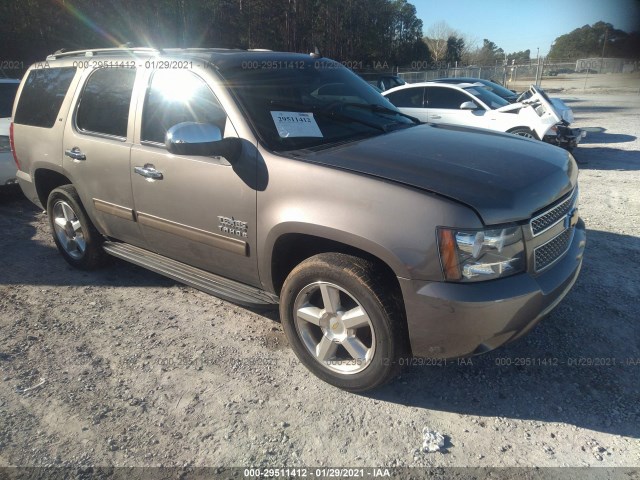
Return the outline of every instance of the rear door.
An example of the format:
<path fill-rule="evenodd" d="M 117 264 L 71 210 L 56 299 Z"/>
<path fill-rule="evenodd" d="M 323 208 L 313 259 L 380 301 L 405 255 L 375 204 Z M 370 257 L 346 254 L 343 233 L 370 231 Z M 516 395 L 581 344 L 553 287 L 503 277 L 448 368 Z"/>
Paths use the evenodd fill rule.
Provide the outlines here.
<path fill-rule="evenodd" d="M 402 112 L 415 117 L 423 121 L 427 122 L 427 112 L 424 108 L 424 87 L 407 87 L 385 95 L 393 105 L 400 109 Z"/>
<path fill-rule="evenodd" d="M 133 136 L 133 123 L 134 109 L 132 98 L 137 71 L 132 68 L 99 68 L 88 72 L 83 79 L 82 87 L 77 91 L 74 100 L 74 109 L 66 124 L 63 141 L 63 167 L 71 179 L 87 211 L 99 230 L 112 237 L 140 246 L 144 245 L 140 229 L 135 221 L 129 162 Z"/>
<path fill-rule="evenodd" d="M 169 154 L 164 145 L 166 129 L 183 122 L 195 122 L 216 125 L 223 133 L 223 137 L 237 137 L 236 132 L 210 85 L 204 80 L 205 72 L 184 70 L 158 70 L 150 74 L 145 98 L 137 110 L 140 118 L 131 157 L 132 185 L 138 221 L 151 250 L 178 261 L 248 284 L 259 286 L 256 255 L 256 148 L 245 147 L 241 158 L 233 166 L 223 157 L 187 156 Z M 153 171 L 153 176 L 144 176 Z"/>
<path fill-rule="evenodd" d="M 427 122 L 436 124 L 446 124 L 468 126 L 482 128 L 490 128 L 487 124 L 487 110 L 480 106 L 474 98 L 466 93 L 455 88 L 449 88 L 445 86 L 427 86 L 425 96 L 425 105 L 428 112 Z M 466 102 L 474 102 L 479 108 L 475 110 L 463 109 L 459 108 Z"/>

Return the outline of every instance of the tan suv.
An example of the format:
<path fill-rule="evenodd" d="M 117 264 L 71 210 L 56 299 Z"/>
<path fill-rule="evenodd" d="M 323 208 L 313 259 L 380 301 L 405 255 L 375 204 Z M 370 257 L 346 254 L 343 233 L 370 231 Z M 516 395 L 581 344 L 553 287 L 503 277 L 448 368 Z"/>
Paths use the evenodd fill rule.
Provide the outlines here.
<path fill-rule="evenodd" d="M 578 170 L 571 154 L 558 148 L 511 135 L 457 127 L 426 125 L 400 112 L 362 79 L 337 63 L 319 56 L 261 51 L 110 49 L 55 54 L 30 68 L 20 86 L 13 113 L 11 139 L 21 187 L 29 199 L 46 208 L 56 244 L 65 260 L 79 269 L 100 267 L 109 255 L 130 261 L 225 299 L 252 307 L 279 304 L 283 327 L 295 353 L 310 370 L 329 383 L 355 392 L 373 388 L 392 378 L 409 355 L 444 359 L 483 353 L 525 333 L 563 298 L 578 277 L 585 241 L 585 228 L 576 211 Z"/>

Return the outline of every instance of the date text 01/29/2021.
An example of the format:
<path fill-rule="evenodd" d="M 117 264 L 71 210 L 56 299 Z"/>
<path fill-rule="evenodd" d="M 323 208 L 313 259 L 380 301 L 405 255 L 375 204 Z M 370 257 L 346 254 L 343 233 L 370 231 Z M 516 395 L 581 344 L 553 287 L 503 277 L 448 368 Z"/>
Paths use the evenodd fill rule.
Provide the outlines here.
<path fill-rule="evenodd" d="M 390 469 L 386 468 L 377 468 L 373 467 L 367 468 L 351 468 L 329 467 L 316 468 L 296 467 L 284 467 L 280 468 L 245 468 L 242 475 L 246 478 L 291 478 L 296 477 L 307 478 L 366 478 L 391 477 Z"/>

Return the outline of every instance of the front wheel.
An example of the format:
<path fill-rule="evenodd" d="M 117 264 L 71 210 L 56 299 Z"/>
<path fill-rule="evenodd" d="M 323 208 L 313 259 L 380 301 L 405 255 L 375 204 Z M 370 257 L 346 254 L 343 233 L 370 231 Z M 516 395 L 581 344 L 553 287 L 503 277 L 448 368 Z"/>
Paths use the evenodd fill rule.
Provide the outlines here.
<path fill-rule="evenodd" d="M 47 212 L 54 239 L 59 251 L 67 262 L 77 268 L 89 270 L 102 266 L 106 261 L 107 255 L 102 248 L 102 237 L 91 222 L 82 206 L 80 199 L 74 187 L 69 184 L 55 189 L 49 195 L 47 203 Z"/>
<path fill-rule="evenodd" d="M 527 138 L 533 139 L 537 140 L 538 138 L 534 132 L 530 129 L 525 127 L 518 127 L 508 131 L 507 133 L 509 133 Z"/>
<path fill-rule="evenodd" d="M 406 330 L 398 293 L 372 261 L 344 254 L 326 253 L 309 258 L 296 267 L 286 279 L 281 294 L 280 315 L 285 333 L 297 357 L 313 373 L 326 382 L 343 389 L 356 392 L 366 391 L 379 386 L 393 378 L 399 369 L 398 360 L 406 351 Z"/>

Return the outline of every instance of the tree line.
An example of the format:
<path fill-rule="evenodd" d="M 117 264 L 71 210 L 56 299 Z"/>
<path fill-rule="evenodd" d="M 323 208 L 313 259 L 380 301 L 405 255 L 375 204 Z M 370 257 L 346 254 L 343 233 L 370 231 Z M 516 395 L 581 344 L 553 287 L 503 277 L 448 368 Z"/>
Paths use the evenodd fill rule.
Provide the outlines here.
<path fill-rule="evenodd" d="M 480 65 L 527 64 L 535 60 L 536 54 L 532 57 L 530 49 L 508 53 L 486 37 L 480 43 L 475 39 L 450 27 L 447 23 L 441 21 L 430 26 L 422 40 L 429 46 L 432 62 L 451 67 L 465 65 Z M 575 61 L 581 58 L 599 57 L 603 56 L 636 60 L 640 60 L 640 31 L 635 31 L 628 33 L 615 28 L 612 24 L 600 21 L 574 30 L 555 39 L 546 58 L 551 61 Z"/>
<path fill-rule="evenodd" d="M 592 25 L 586 25 L 567 34 L 557 37 L 550 49 L 548 57 L 552 60 L 569 58 L 574 59 L 596 57 L 625 58 L 630 59 L 640 59 L 640 32 L 636 31 L 628 33 L 615 28 L 612 24 L 600 21 Z"/>
<path fill-rule="evenodd" d="M 422 40 L 423 23 L 417 18 L 415 6 L 405 0 L 110 0 L 24 0 L 0 2 L 0 18 L 5 19 L 0 34 L 0 58 L 36 61 L 58 49 L 70 50 L 113 47 L 130 42 L 133 46 L 176 47 L 260 48 L 311 53 L 317 48 L 327 57 L 348 62 L 403 64 L 416 60 L 429 59 L 429 50 Z"/>
<path fill-rule="evenodd" d="M 322 54 L 360 69 L 415 65 L 425 68 L 436 66 L 470 65 L 521 64 L 531 61 L 531 50 L 507 53 L 488 38 L 480 42 L 451 28 L 444 22 L 436 23 L 423 35 L 423 22 L 417 18 L 415 6 L 405 0 L 28 0 L 15 1 L 0 1 L 0 18 L 4 27 L 0 30 L 0 62 L 19 61 L 27 65 L 59 49 L 71 50 L 114 47 L 130 42 L 133 46 L 182 47 L 260 48 L 307 53 L 319 49 Z M 548 58 L 569 60 L 600 55 L 636 58 L 640 56 L 639 32 L 626 33 L 603 21 L 557 37 Z"/>

